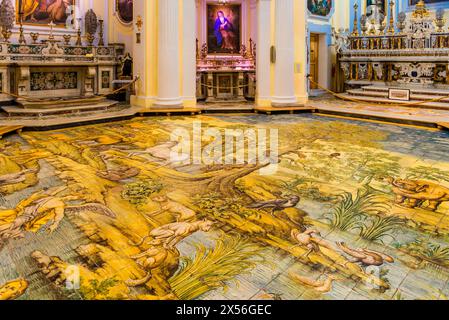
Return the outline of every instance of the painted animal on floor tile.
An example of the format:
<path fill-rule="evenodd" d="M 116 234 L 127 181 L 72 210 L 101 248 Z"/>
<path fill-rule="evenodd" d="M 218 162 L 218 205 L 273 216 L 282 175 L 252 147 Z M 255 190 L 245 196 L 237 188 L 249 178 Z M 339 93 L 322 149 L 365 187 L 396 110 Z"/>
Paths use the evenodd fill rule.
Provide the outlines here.
<path fill-rule="evenodd" d="M 16 280 L 10 281 L 5 284 L 1 285 L 0 286 L 0 301 L 5 300 L 14 300 L 18 298 L 23 295 L 26 291 L 28 287 L 28 283 L 26 280 L 22 279 L 18 279 Z"/>
<path fill-rule="evenodd" d="M 387 263 L 393 263 L 395 262 L 394 258 L 386 254 L 367 249 L 360 249 L 362 248 L 355 249 L 349 248 L 344 242 L 340 242 L 336 244 L 343 252 L 356 259 L 352 263 L 360 263 L 365 266 L 381 266 Z"/>
<path fill-rule="evenodd" d="M 323 280 L 318 279 L 318 280 L 311 279 L 307 277 L 302 276 L 292 272 L 291 271 L 290 276 L 291 278 L 302 285 L 310 288 L 319 293 L 323 294 L 328 293 L 332 290 L 334 281 L 340 280 L 338 279 L 340 278 L 336 276 L 331 274 L 325 276 L 327 277 Z"/>
<path fill-rule="evenodd" d="M 131 257 L 137 264 L 141 268 L 147 272 L 147 273 L 143 278 L 139 279 L 130 279 L 126 281 L 126 285 L 132 287 L 136 287 L 141 286 L 147 283 L 152 278 L 153 274 L 153 270 L 160 268 L 168 269 L 168 276 L 172 275 L 176 272 L 178 265 L 180 253 L 176 248 L 172 248 L 168 249 L 162 246 L 157 247 L 152 247 L 144 252 L 137 255 Z"/>
<path fill-rule="evenodd" d="M 291 233 L 291 237 L 298 243 L 298 245 L 306 247 L 309 250 L 306 256 L 313 252 L 319 252 L 321 247 L 325 247 L 329 249 L 333 250 L 331 244 L 322 239 L 320 233 L 314 229 L 310 229 L 302 232 L 297 229 L 293 229 Z"/>
<path fill-rule="evenodd" d="M 271 213 L 274 217 L 275 212 L 277 211 L 281 211 L 288 208 L 293 208 L 297 206 L 300 201 L 300 197 L 296 196 L 293 196 L 287 199 L 278 199 L 274 200 L 257 202 L 252 204 L 248 206 L 247 207 L 251 209 L 271 209 Z"/>
<path fill-rule="evenodd" d="M 138 246 L 142 245 L 147 239 L 152 238 L 150 244 L 154 246 L 159 246 L 161 245 L 168 249 L 173 248 L 181 241 L 187 237 L 199 231 L 208 232 L 210 231 L 214 224 L 214 222 L 205 219 L 205 220 L 194 222 L 180 222 L 168 224 L 155 229 L 150 232 L 150 234 L 142 239 L 141 242 L 132 245 Z"/>
<path fill-rule="evenodd" d="M 160 210 L 156 212 L 150 214 L 151 217 L 155 216 L 164 212 L 168 212 L 176 215 L 177 221 L 178 222 L 193 221 L 196 217 L 196 212 L 185 206 L 179 203 L 172 200 L 166 196 L 157 196 L 151 199 L 160 204 Z"/>
<path fill-rule="evenodd" d="M 82 200 L 77 196 L 70 196 L 58 197 L 57 195 L 66 189 L 66 187 L 59 187 L 51 189 L 40 191 L 19 203 L 14 210 L 5 210 L 0 212 L 1 221 L 10 221 L 0 225 L 0 248 L 2 243 L 9 239 L 25 238 L 25 232 L 38 232 L 44 225 L 48 225 L 48 232 L 52 233 L 57 229 L 60 223 L 66 214 L 80 214 L 84 212 L 92 212 L 112 218 L 116 217 L 114 213 L 104 205 L 97 203 L 92 203 L 70 206 L 66 205 L 66 201 L 77 200 Z"/>
<path fill-rule="evenodd" d="M 393 186 L 393 191 L 396 196 L 395 203 L 412 208 L 420 207 L 427 210 L 434 211 L 438 210 L 441 204 L 449 201 L 449 188 L 447 188 L 432 182 L 420 180 L 398 179 L 390 177 L 386 180 Z M 427 202 L 427 206 L 423 205 Z"/>

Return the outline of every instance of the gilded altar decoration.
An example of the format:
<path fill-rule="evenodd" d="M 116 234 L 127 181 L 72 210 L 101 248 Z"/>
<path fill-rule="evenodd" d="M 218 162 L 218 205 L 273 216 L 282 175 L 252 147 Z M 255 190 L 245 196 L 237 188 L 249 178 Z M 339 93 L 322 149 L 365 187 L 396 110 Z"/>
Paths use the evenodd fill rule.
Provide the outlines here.
<path fill-rule="evenodd" d="M 447 0 L 424 0 L 423 2 L 426 4 L 434 4 L 443 2 L 447 2 Z M 410 6 L 414 6 L 418 4 L 419 4 L 420 0 L 409 0 L 409 4 Z"/>
<path fill-rule="evenodd" d="M 208 18 L 207 27 L 208 25 L 207 42 L 209 54 L 234 53 L 239 53 L 241 44 L 241 5 L 234 4 L 232 5 L 222 5 L 208 4 L 207 8 Z"/>
<path fill-rule="evenodd" d="M 95 39 L 95 35 L 97 31 L 99 23 L 98 20 L 96 13 L 91 9 L 86 12 L 85 17 L 85 27 L 86 37 L 88 42 L 90 46 L 92 46 Z"/>
<path fill-rule="evenodd" d="M 449 34 L 446 29 L 445 9 L 440 9 L 434 12 L 429 11 L 424 1 L 418 1 L 413 12 L 409 13 L 401 12 L 395 19 L 393 7 L 397 5 L 395 1 L 390 0 L 390 13 L 392 17 L 389 23 L 389 29 L 386 33 L 379 27 L 379 23 L 365 18 L 360 19 L 362 35 L 356 33 L 350 34 L 341 30 L 334 32 L 338 50 L 341 56 L 340 64 L 346 79 L 346 88 L 353 89 L 369 85 L 402 86 L 417 85 L 430 90 L 437 84 L 440 90 L 449 90 L 449 63 L 440 57 L 449 55 Z M 395 23 L 398 31 L 391 28 Z M 359 22 L 355 21 L 356 28 Z"/>
<path fill-rule="evenodd" d="M 119 20 L 120 21 L 125 24 L 131 24 L 133 21 L 133 0 L 116 0 L 116 9 L 117 16 Z"/>
<path fill-rule="evenodd" d="M 1 4 L 0 5 L 0 23 L 2 35 L 5 42 L 8 42 L 12 34 L 11 30 L 14 26 L 15 17 L 14 16 L 14 8 L 12 3 L 11 0 L 2 0 Z"/>
<path fill-rule="evenodd" d="M 23 24 L 33 25 L 46 26 L 51 22 L 55 23 L 56 27 L 71 27 L 74 21 L 75 11 L 75 0 L 16 0 L 16 18 L 18 23 L 20 20 L 20 15 L 23 14 Z"/>

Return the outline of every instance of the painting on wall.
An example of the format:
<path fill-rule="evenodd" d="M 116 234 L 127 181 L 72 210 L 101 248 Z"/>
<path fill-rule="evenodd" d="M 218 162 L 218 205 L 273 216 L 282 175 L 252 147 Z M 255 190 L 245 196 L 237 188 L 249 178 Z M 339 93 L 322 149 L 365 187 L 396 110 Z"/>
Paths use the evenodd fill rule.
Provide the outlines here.
<path fill-rule="evenodd" d="M 52 22 L 58 27 L 67 27 L 73 24 L 74 17 L 75 0 L 16 0 L 16 11 L 17 21 L 19 21 L 21 13 L 23 17 L 23 23 L 31 25 L 47 25 Z"/>
<path fill-rule="evenodd" d="M 323 17 L 327 17 L 331 12 L 332 8 L 333 5 L 332 0 L 308 0 L 308 9 L 311 14 Z"/>
<path fill-rule="evenodd" d="M 116 0 L 116 12 L 119 19 L 122 23 L 128 24 L 132 23 L 133 19 L 133 0 Z"/>
<path fill-rule="evenodd" d="M 366 3 L 366 16 L 369 17 L 374 16 L 374 18 L 378 18 L 380 13 L 381 14 L 386 17 L 387 13 L 387 6 L 388 4 L 386 0 L 367 0 Z"/>
<path fill-rule="evenodd" d="M 241 34 L 241 5 L 219 5 L 209 4 L 207 7 L 207 38 L 208 50 L 210 54 L 231 54 L 240 52 Z"/>

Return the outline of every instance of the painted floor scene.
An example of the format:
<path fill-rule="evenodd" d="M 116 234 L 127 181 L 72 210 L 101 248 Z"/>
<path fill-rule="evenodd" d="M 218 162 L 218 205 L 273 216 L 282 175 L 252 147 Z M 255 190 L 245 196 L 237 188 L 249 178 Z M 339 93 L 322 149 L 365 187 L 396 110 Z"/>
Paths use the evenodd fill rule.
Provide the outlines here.
<path fill-rule="evenodd" d="M 371 122 L 357 121 L 311 115 L 233 115 L 140 118 L 119 122 L 61 129 L 48 132 L 27 131 L 0 139 L 0 299 L 147 300 L 316 300 L 376 299 L 387 300 L 446 300 L 449 296 L 449 136 L 447 132 Z M 264 154 L 268 160 L 254 164 L 248 159 L 259 151 L 251 149 L 251 134 L 246 134 L 248 129 L 276 131 L 279 139 L 277 163 L 271 161 L 270 144 Z M 179 161 L 173 163 L 173 150 L 184 145 L 196 133 L 200 136 L 199 145 L 203 156 L 218 157 L 222 164 L 192 161 L 194 153 L 178 151 Z M 244 143 L 228 154 L 219 134 L 225 130 L 233 130 L 237 138 L 242 134 Z M 238 164 L 233 157 L 241 152 L 247 160 Z M 183 138 L 173 143 L 173 132 L 184 132 Z"/>

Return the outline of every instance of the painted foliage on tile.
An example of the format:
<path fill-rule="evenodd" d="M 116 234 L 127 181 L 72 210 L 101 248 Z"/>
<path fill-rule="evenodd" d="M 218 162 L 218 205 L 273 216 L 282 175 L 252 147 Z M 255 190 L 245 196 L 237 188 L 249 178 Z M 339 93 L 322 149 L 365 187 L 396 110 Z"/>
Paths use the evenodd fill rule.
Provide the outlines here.
<path fill-rule="evenodd" d="M 444 299 L 448 296 L 449 264 L 449 170 L 447 133 L 400 127 L 305 116 L 289 116 L 272 117 L 250 116 L 197 117 L 204 129 L 214 127 L 223 129 L 280 128 L 280 167 L 274 175 L 260 175 L 258 170 L 267 165 L 193 165 L 169 162 L 170 150 L 177 144 L 170 141 L 170 134 L 179 127 L 192 131 L 192 118 L 154 118 L 44 132 L 27 132 L 0 141 L 0 299 L 143 299 L 148 300 L 193 299 Z M 204 136 L 202 143 L 205 150 L 212 141 Z"/>

